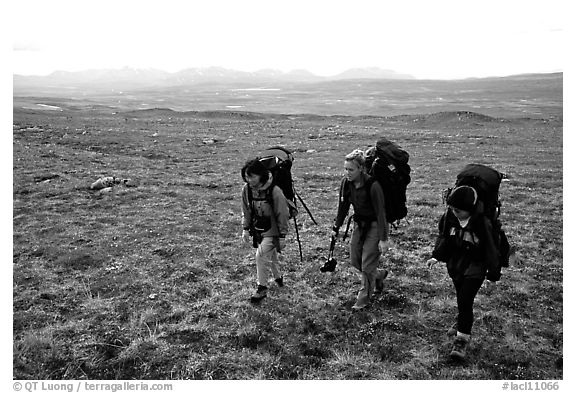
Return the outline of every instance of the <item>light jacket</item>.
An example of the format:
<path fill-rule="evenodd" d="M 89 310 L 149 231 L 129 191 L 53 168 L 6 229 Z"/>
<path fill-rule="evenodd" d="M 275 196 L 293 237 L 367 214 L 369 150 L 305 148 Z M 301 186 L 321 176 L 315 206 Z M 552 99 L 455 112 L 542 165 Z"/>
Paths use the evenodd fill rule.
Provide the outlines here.
<path fill-rule="evenodd" d="M 289 213 L 287 201 L 281 189 L 277 186 L 272 186 L 272 175 L 270 178 L 264 185 L 256 189 L 252 189 L 252 208 L 249 202 L 249 185 L 245 184 L 242 191 L 242 224 L 244 229 L 248 230 L 256 217 L 265 217 L 270 219 L 270 229 L 262 233 L 262 237 L 286 237 L 289 227 L 288 223 L 289 219 Z M 267 194 L 271 191 L 272 202 L 273 208 L 269 203 Z"/>

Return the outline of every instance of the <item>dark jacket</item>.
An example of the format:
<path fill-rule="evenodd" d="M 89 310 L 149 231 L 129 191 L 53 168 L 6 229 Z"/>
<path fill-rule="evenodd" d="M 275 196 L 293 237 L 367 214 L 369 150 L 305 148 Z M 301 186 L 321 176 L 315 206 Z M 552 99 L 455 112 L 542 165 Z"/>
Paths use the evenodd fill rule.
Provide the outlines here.
<path fill-rule="evenodd" d="M 339 201 L 337 215 L 333 225 L 338 228 L 342 226 L 352 204 L 354 209 L 354 220 L 361 223 L 377 221 L 379 239 L 385 242 L 388 238 L 388 224 L 386 220 L 384 195 L 380 184 L 372 179 L 369 175 L 363 173 L 361 178 L 360 187 L 356 188 L 353 183 L 344 178 L 341 183 Z"/>
<path fill-rule="evenodd" d="M 432 255 L 436 259 L 446 263 L 448 272 L 451 278 L 458 279 L 466 277 L 483 279 L 487 278 L 491 281 L 498 281 L 501 275 L 500 259 L 499 252 L 496 246 L 495 235 L 490 220 L 481 213 L 477 212 L 473 213 L 466 227 L 462 228 L 456 217 L 449 208 L 440 219 L 438 228 L 439 234 Z"/>

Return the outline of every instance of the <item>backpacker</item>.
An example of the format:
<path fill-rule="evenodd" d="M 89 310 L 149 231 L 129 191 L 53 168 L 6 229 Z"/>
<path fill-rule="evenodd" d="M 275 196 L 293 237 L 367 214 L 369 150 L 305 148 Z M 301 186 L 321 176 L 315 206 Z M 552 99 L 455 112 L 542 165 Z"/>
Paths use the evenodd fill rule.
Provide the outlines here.
<path fill-rule="evenodd" d="M 297 223 L 296 218 L 298 211 L 296 199 L 300 201 L 314 223 L 317 224 L 309 209 L 295 189 L 291 171 L 294 159 L 291 151 L 281 146 L 275 146 L 264 150 L 258 158 L 270 172 L 272 176 L 272 186 L 267 189 L 269 190 L 266 194 L 266 199 L 269 204 L 273 206 L 272 190 L 274 186 L 278 186 L 283 192 L 288 204 L 289 210 L 289 218 L 294 220 L 295 229 L 300 252 L 300 256 L 302 261 L 302 252 Z M 253 196 L 249 187 L 248 192 L 249 205 L 252 206 Z"/>
<path fill-rule="evenodd" d="M 496 245 L 500 252 L 500 261 L 501 267 L 508 267 L 511 250 L 508 240 L 502 228 L 502 224 L 499 219 L 501 208 L 501 202 L 499 196 L 499 190 L 504 174 L 490 167 L 480 164 L 468 164 L 458 173 L 456 178 L 455 187 L 464 186 L 468 186 L 473 187 L 476 191 L 479 199 L 482 203 L 482 212 L 492 223 Z M 453 188 L 448 188 L 444 194 L 444 201 L 446 201 Z"/>
<path fill-rule="evenodd" d="M 409 154 L 396 144 L 383 137 L 377 141 L 376 146 L 369 149 L 366 153 L 366 167 L 368 174 L 380 184 L 384 194 L 385 204 L 386 218 L 388 222 L 393 224 L 407 216 L 406 195 L 407 187 L 411 180 L 410 174 L 411 170 L 409 163 Z"/>

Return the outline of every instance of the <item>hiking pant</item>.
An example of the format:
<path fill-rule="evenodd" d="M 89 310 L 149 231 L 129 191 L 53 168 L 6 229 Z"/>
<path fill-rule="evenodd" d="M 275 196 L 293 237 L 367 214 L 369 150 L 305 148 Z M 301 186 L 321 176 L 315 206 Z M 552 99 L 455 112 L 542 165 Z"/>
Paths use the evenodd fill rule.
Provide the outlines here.
<path fill-rule="evenodd" d="M 263 237 L 261 243 L 258 245 L 256 253 L 257 281 L 258 285 L 267 286 L 268 278 L 268 271 L 271 270 L 274 279 L 281 277 L 279 266 L 278 254 L 274 244 L 273 245 L 274 237 Z"/>
<path fill-rule="evenodd" d="M 373 221 L 365 224 L 359 224 L 355 222 L 350 244 L 350 262 L 353 267 L 360 271 L 361 275 L 361 287 L 358 293 L 357 299 L 357 303 L 367 304 L 374 291 L 375 285 L 375 280 L 377 276 L 377 269 L 381 253 L 378 247 L 379 240 L 377 222 Z M 362 225 L 367 225 L 363 229 Z"/>
<path fill-rule="evenodd" d="M 457 326 L 459 332 L 466 334 L 471 334 L 471 331 L 473 323 L 473 305 L 475 297 L 483 283 L 484 279 L 462 277 L 458 279 L 452 279 L 456 290 L 458 311 Z"/>

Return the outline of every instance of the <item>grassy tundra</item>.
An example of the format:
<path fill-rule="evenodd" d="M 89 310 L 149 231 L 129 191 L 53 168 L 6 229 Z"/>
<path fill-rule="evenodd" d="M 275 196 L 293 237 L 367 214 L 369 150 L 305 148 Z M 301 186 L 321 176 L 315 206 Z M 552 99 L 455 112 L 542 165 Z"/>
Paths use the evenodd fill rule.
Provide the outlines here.
<path fill-rule="evenodd" d="M 115 111 L 105 107 L 45 110 L 13 108 L 13 377 L 22 379 L 563 379 L 563 219 L 562 116 L 558 116 L 489 116 L 473 112 L 449 111 L 393 116 L 330 116 L 241 112 L 149 110 Z M 507 268 L 495 289 L 482 288 L 476 302 L 473 336 L 468 363 L 455 364 L 446 357 L 451 343 L 444 333 L 457 312 L 452 286 L 443 266 L 427 270 L 425 262 L 433 246 L 438 218 L 444 209 L 440 192 L 453 184 L 456 173 L 468 162 L 488 163 L 508 175 L 501 188 L 504 227 L 524 263 Z M 347 244 L 338 243 L 335 256 L 340 263 L 333 274 L 318 271 L 328 253 L 329 231 L 334 217 L 344 155 L 356 147 L 367 147 L 383 134 L 410 152 L 414 178 L 409 187 L 409 220 L 391 232 L 395 246 L 382 263 L 391 271 L 383 294 L 367 311 L 350 311 L 360 279 L 347 265 Z M 254 250 L 240 241 L 240 167 L 252 153 L 278 143 L 295 151 L 295 185 L 320 225 L 314 225 L 302 209 L 298 219 L 305 261 L 300 261 L 293 228 L 284 258 L 286 288 L 273 288 L 261 305 L 253 306 L 247 301 L 255 286 Z M 90 191 L 90 184 L 103 175 L 131 179 L 130 186 L 118 185 L 108 192 Z"/>

